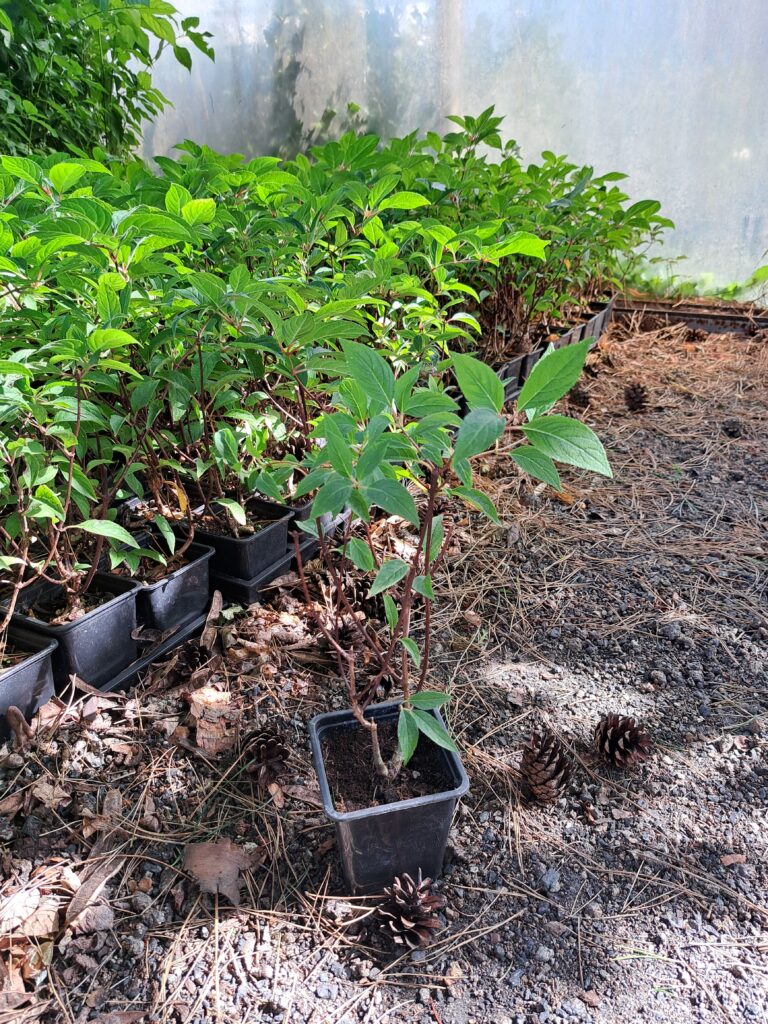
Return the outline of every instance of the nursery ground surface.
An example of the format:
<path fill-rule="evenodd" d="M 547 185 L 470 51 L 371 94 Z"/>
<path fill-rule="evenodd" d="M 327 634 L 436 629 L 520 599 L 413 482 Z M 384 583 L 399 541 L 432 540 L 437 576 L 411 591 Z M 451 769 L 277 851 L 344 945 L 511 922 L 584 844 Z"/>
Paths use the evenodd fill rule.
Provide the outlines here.
<path fill-rule="evenodd" d="M 271 600 L 219 629 L 220 654 L 186 647 L 125 696 L 81 691 L 42 710 L 21 750 L 0 753 L 0 1021 L 190 1022 L 452 1024 L 569 1021 L 763 1022 L 768 1016 L 768 697 L 765 571 L 768 500 L 768 346 L 765 339 L 693 333 L 683 326 L 659 328 L 649 319 L 615 326 L 595 354 L 574 402 L 608 445 L 614 480 L 568 473 L 561 495 L 518 478 L 501 449 L 478 468 L 501 511 L 503 530 L 470 517 L 458 520 L 438 611 L 435 684 L 452 688 L 446 716 L 461 748 L 472 785 L 454 824 L 441 891 L 446 897 L 445 928 L 429 949 L 398 955 L 387 947 L 368 900 L 347 898 L 307 752 L 306 719 L 344 701 L 290 578 L 271 590 Z M 546 725 L 558 732 L 578 763 L 568 793 L 552 808 L 525 803 L 519 787 L 519 750 L 531 731 Z M 590 737 L 598 718 L 608 711 L 636 715 L 655 739 L 652 758 L 631 773 L 619 774 L 595 760 Z M 264 725 L 281 729 L 291 754 L 272 792 L 261 791 L 243 753 L 248 735 Z M 408 535 L 393 522 L 382 526 L 382 544 L 408 545 Z M 629 412 L 623 394 L 631 384 L 633 400 L 647 398 L 643 411 Z"/>

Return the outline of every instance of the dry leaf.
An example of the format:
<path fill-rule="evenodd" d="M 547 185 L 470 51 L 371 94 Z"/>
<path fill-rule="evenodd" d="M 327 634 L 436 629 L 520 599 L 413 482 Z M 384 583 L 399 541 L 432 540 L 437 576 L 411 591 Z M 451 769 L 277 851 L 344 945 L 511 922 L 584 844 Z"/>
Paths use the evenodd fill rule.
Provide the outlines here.
<path fill-rule="evenodd" d="M 482 624 L 481 616 L 477 613 L 468 609 L 462 613 L 465 620 L 471 625 L 476 628 L 479 628 Z"/>
<path fill-rule="evenodd" d="M 100 814 L 95 814 L 87 809 L 83 810 L 83 836 L 87 838 L 100 831 L 109 831 L 116 827 L 122 811 L 122 796 L 119 790 L 113 789 L 107 792 L 102 803 L 102 809 Z"/>
<path fill-rule="evenodd" d="M 68 789 L 56 782 L 51 783 L 44 779 L 38 779 L 31 788 L 31 794 L 37 801 L 43 804 L 50 810 L 55 810 L 60 807 L 68 805 L 71 801 L 71 795 Z"/>
<path fill-rule="evenodd" d="M 97 903 L 86 907 L 71 926 L 74 934 L 78 935 L 92 932 L 108 930 L 114 927 L 115 920 L 112 908 L 107 903 Z"/>
<path fill-rule="evenodd" d="M 85 913 L 86 909 L 96 903 L 106 883 L 120 870 L 126 858 L 118 856 L 98 862 L 94 868 L 85 879 L 68 907 L 65 922 L 66 926 L 73 927 L 81 915 Z"/>
<path fill-rule="evenodd" d="M 238 906 L 240 902 L 240 872 L 255 865 L 256 856 L 226 839 L 215 843 L 192 844 L 186 847 L 183 860 L 183 866 L 196 880 L 202 892 L 214 894 L 220 893 L 228 898 L 233 905 Z"/>
<path fill-rule="evenodd" d="M 721 864 L 726 867 L 739 864 L 745 864 L 747 861 L 746 855 L 741 854 L 732 853 L 720 857 Z"/>
<path fill-rule="evenodd" d="M 0 816 L 11 818 L 20 810 L 24 802 L 24 793 L 21 791 L 17 791 L 0 800 Z"/>
<path fill-rule="evenodd" d="M 456 986 L 464 977 L 464 973 L 459 963 L 453 962 L 448 967 L 444 976 L 445 985 L 450 989 Z"/>
<path fill-rule="evenodd" d="M 282 789 L 278 783 L 273 781 L 268 784 L 267 788 L 273 799 L 275 806 L 279 809 L 283 809 L 285 805 L 285 801 Z"/>
<path fill-rule="evenodd" d="M 319 789 L 311 789 L 305 786 L 299 785 L 283 785 L 282 790 L 285 796 L 295 799 L 319 808 L 323 808 L 323 803 L 321 794 Z"/>
<path fill-rule="evenodd" d="M 600 998 L 594 990 L 587 990 L 579 993 L 579 999 L 587 1005 L 593 1008 L 596 1008 L 600 1006 Z"/>
<path fill-rule="evenodd" d="M 317 854 L 318 857 L 323 857 L 333 850 L 336 844 L 335 836 L 330 838 L 321 843 L 318 847 Z"/>
<path fill-rule="evenodd" d="M 0 932 L 6 933 L 16 931 L 21 928 L 23 922 L 37 910 L 41 902 L 41 894 L 38 889 L 29 887 L 21 889 L 5 897 L 0 903 Z"/>

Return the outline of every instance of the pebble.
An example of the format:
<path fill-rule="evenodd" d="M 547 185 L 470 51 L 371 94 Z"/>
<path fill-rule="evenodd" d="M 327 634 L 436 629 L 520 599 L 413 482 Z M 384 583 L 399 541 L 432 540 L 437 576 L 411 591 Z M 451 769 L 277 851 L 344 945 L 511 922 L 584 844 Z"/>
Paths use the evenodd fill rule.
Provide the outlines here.
<path fill-rule="evenodd" d="M 540 876 L 540 884 L 545 891 L 552 893 L 557 893 L 561 888 L 560 877 L 560 873 L 555 867 L 550 867 Z"/>
<path fill-rule="evenodd" d="M 666 684 L 667 680 L 666 675 L 663 671 L 657 670 L 652 670 L 650 673 L 650 681 L 658 685 L 662 685 Z"/>
<path fill-rule="evenodd" d="M 430 1004 L 431 994 L 430 989 L 424 987 L 419 989 L 419 1002 L 425 1005 Z"/>
<path fill-rule="evenodd" d="M 680 623 L 675 621 L 670 622 L 665 622 L 657 624 L 657 634 L 666 639 L 672 641 L 679 639 L 682 634 L 682 629 Z"/>
<path fill-rule="evenodd" d="M 535 955 L 535 959 L 544 963 L 548 963 L 554 960 L 555 952 L 551 947 L 540 945 L 537 949 Z"/>

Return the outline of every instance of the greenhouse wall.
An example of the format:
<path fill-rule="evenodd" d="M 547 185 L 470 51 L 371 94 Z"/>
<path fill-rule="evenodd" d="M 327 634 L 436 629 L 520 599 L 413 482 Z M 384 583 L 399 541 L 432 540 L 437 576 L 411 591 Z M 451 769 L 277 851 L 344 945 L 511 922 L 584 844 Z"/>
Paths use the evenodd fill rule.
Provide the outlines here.
<path fill-rule="evenodd" d="M 658 198 L 677 227 L 665 246 L 666 256 L 688 255 L 673 271 L 688 276 L 712 275 L 713 284 L 745 279 L 762 261 L 768 246 L 768 129 L 765 100 L 765 46 L 768 39 L 768 4 L 763 0 L 737 0 L 725 7 L 720 0 L 441 0 L 390 2 L 377 0 L 175 0 L 183 16 L 199 15 L 202 27 L 214 33 L 215 64 L 196 54 L 191 75 L 170 59 L 161 59 L 155 82 L 175 104 L 145 134 L 144 155 L 170 153 L 175 143 L 188 137 L 222 151 L 291 153 L 328 133 L 323 114 L 337 110 L 331 131 L 362 122 L 384 136 L 444 127 L 446 113 L 475 113 L 493 103 L 505 117 L 505 134 L 518 140 L 524 158 L 549 148 L 602 171 L 628 171 L 628 190 L 634 198 Z M 346 110 L 350 101 L 361 108 L 357 115 Z"/>

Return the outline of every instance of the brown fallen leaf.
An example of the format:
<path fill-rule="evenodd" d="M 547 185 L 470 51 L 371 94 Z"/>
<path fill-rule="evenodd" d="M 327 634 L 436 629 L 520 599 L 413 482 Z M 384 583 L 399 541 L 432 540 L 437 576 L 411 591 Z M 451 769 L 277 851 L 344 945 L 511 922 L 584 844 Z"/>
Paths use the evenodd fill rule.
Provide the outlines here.
<path fill-rule="evenodd" d="M 11 818 L 20 810 L 24 803 L 24 791 L 16 791 L 3 798 L 0 802 L 0 816 Z"/>
<path fill-rule="evenodd" d="M 335 837 L 331 837 L 318 845 L 317 856 L 320 857 L 325 856 L 333 850 L 336 844 Z"/>
<path fill-rule="evenodd" d="M 273 781 L 268 784 L 267 788 L 271 796 L 276 807 L 281 810 L 285 807 L 285 801 L 283 791 L 280 785 L 276 782 Z"/>
<path fill-rule="evenodd" d="M 108 831 L 117 827 L 122 810 L 122 796 L 119 790 L 113 789 L 107 792 L 102 802 L 101 814 L 96 814 L 85 808 L 83 812 L 83 837 L 88 838 L 99 831 Z"/>
<path fill-rule="evenodd" d="M 467 610 L 462 613 L 464 620 L 474 627 L 478 628 L 482 625 L 482 621 L 481 617 L 478 613 L 471 610 Z"/>
<path fill-rule="evenodd" d="M 45 779 L 38 779 L 31 788 L 31 795 L 40 803 L 51 810 L 55 810 L 61 807 L 67 806 L 71 801 L 71 795 L 69 789 L 57 782 L 50 782 Z"/>
<path fill-rule="evenodd" d="M 460 965 L 453 961 L 448 967 L 444 976 L 444 981 L 447 988 L 451 989 L 458 985 L 464 978 L 464 973 Z"/>
<path fill-rule="evenodd" d="M 746 855 L 742 854 L 732 853 L 720 857 L 721 864 L 726 867 L 739 864 L 745 864 L 747 861 Z"/>
<path fill-rule="evenodd" d="M 319 808 L 323 807 L 322 797 L 319 789 L 311 789 L 305 786 L 299 785 L 284 785 L 281 787 L 284 795 Z"/>
<path fill-rule="evenodd" d="M 113 909 L 107 903 L 95 903 L 85 908 L 71 926 L 72 932 L 76 935 L 108 930 L 114 927 L 115 919 Z"/>
<path fill-rule="evenodd" d="M 98 898 L 107 883 L 123 866 L 125 858 L 117 855 L 107 859 L 96 862 L 83 881 L 79 889 L 73 898 L 67 910 L 65 921 L 66 927 L 74 927 L 81 915 L 85 913 L 86 909 L 98 902 Z M 94 856 L 93 850 L 89 862 Z M 97 842 L 102 842 L 101 837 Z"/>
<path fill-rule="evenodd" d="M 587 990 L 579 993 L 578 995 L 579 999 L 587 1005 L 593 1008 L 596 1008 L 600 1006 L 600 998 L 594 990 Z"/>
<path fill-rule="evenodd" d="M 253 866 L 258 858 L 255 853 L 247 851 L 233 843 L 228 838 L 217 842 L 193 844 L 186 847 L 183 859 L 183 866 L 197 881 L 201 892 L 214 894 L 220 893 L 228 898 L 233 905 L 238 906 L 240 902 L 241 872 Z"/>

